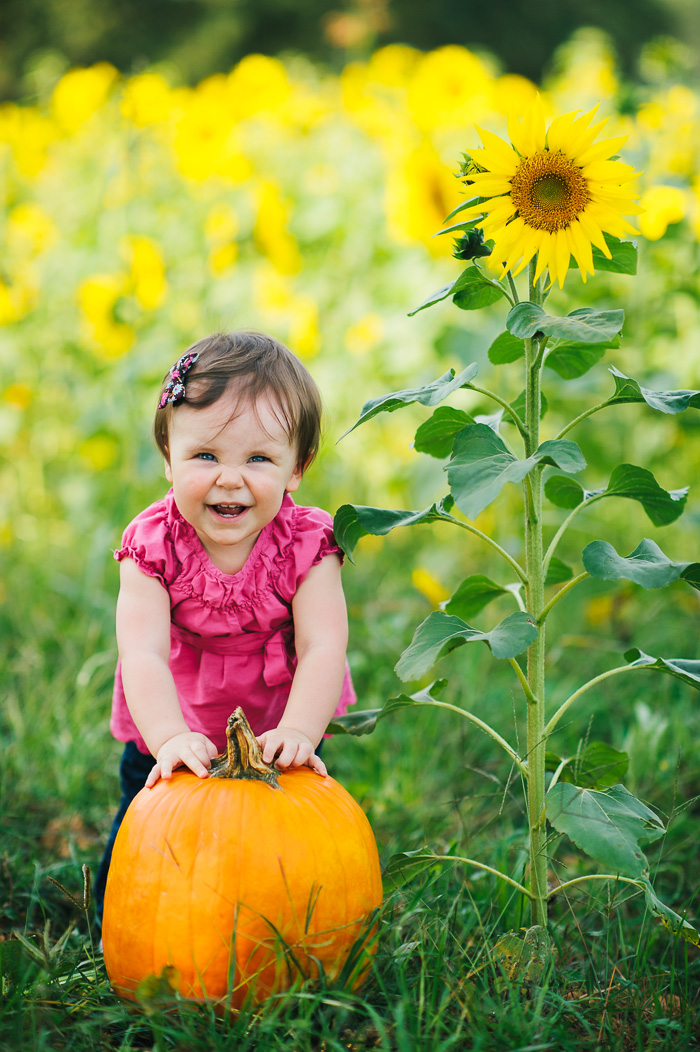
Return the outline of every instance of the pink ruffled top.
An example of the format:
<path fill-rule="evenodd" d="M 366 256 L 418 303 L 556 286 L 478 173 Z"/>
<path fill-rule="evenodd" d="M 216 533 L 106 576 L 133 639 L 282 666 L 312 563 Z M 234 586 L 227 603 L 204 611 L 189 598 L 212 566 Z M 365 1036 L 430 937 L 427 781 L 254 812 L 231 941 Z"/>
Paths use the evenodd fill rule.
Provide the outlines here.
<path fill-rule="evenodd" d="M 172 491 L 139 514 L 127 527 L 115 559 L 131 558 L 146 575 L 156 577 L 169 592 L 171 611 L 171 652 L 169 662 L 185 720 L 191 730 L 204 733 L 223 751 L 227 717 L 241 704 L 256 735 L 277 725 L 284 711 L 296 665 L 291 599 L 310 568 L 330 553 L 343 556 L 333 536 L 331 515 L 317 508 L 296 506 L 288 493 L 275 519 L 262 530 L 245 565 L 236 574 L 225 574 L 212 564 L 193 527 L 180 516 Z M 129 713 L 117 664 L 110 729 L 117 740 L 134 741 L 141 752 L 149 752 Z M 343 713 L 356 699 L 348 666 L 336 714 Z"/>

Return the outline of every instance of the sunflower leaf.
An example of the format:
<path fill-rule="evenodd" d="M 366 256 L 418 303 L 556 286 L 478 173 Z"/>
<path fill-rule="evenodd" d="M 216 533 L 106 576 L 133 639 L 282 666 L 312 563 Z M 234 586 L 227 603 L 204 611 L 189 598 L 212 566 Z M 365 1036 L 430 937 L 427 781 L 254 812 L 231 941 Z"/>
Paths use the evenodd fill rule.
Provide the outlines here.
<path fill-rule="evenodd" d="M 590 370 L 605 354 L 607 348 L 599 345 L 590 345 L 570 343 L 558 345 L 546 356 L 544 364 L 555 372 L 564 380 L 576 379 Z"/>
<path fill-rule="evenodd" d="M 524 356 L 524 344 L 523 340 L 506 331 L 500 334 L 493 342 L 488 350 L 488 357 L 491 363 L 495 365 L 507 364 L 517 360 Z"/>
<path fill-rule="evenodd" d="M 631 275 L 635 275 L 637 271 L 637 263 L 638 255 L 636 242 L 630 241 L 623 241 L 608 234 L 604 234 L 605 241 L 611 253 L 611 259 L 607 258 L 599 248 L 593 246 L 592 251 L 593 262 L 595 269 L 603 271 Z"/>
<path fill-rule="evenodd" d="M 665 673 L 681 680 L 688 685 L 700 691 L 700 660 L 694 659 L 683 659 L 655 657 L 647 654 L 637 648 L 631 648 L 624 653 L 625 660 L 633 667 L 646 667 Z"/>
<path fill-rule="evenodd" d="M 665 828 L 659 817 L 620 784 L 601 790 L 587 789 L 558 781 L 546 794 L 546 817 L 557 831 L 566 834 L 579 848 L 617 874 L 635 878 L 648 877 L 648 862 L 640 847 L 653 842 L 664 834 Z"/>
<path fill-rule="evenodd" d="M 478 372 L 477 363 L 472 363 L 456 376 L 452 368 L 440 377 L 423 387 L 407 389 L 382 395 L 364 403 L 359 419 L 340 437 L 343 438 L 361 424 L 382 412 L 393 412 L 415 402 L 428 406 L 436 405 L 458 389 L 468 386 Z"/>
<path fill-rule="evenodd" d="M 459 276 L 456 280 L 443 287 L 432 294 L 416 308 L 408 313 L 408 316 L 413 316 L 420 311 L 445 299 L 449 296 L 454 296 L 463 290 L 468 294 L 476 295 L 479 288 L 483 286 L 486 296 L 490 296 L 488 303 L 496 302 L 505 292 L 498 284 L 485 277 L 476 265 L 470 264 Z M 486 303 L 481 303 L 477 306 L 489 305 Z"/>
<path fill-rule="evenodd" d="M 465 426 L 476 422 L 473 417 L 461 410 L 448 406 L 439 406 L 428 420 L 421 424 L 415 434 L 414 443 L 415 450 L 443 460 L 450 455 L 456 434 Z"/>
<path fill-rule="evenodd" d="M 566 440 L 550 441 L 542 443 L 532 456 L 524 460 L 517 460 L 496 433 L 484 423 L 464 427 L 455 438 L 451 459 L 446 468 L 450 485 L 456 504 L 467 517 L 474 519 L 495 499 L 505 482 L 521 482 L 538 463 L 554 465 L 567 473 L 575 473 L 587 466 L 578 446 Z"/>
<path fill-rule="evenodd" d="M 558 558 L 554 555 L 550 560 L 545 581 L 545 586 L 549 586 L 563 583 L 569 580 L 573 577 L 573 570 Z"/>
<path fill-rule="evenodd" d="M 490 305 L 498 301 L 503 296 L 507 296 L 501 284 L 486 277 L 477 265 L 473 265 L 464 272 L 458 280 L 460 284 L 452 290 L 454 304 L 464 310 L 476 310 Z"/>
<path fill-rule="evenodd" d="M 514 657 L 527 649 L 539 634 L 534 619 L 527 613 L 519 611 L 509 615 L 491 630 L 486 632 L 475 629 L 460 618 L 435 610 L 416 630 L 412 642 L 401 656 L 395 668 L 397 674 L 403 681 L 418 679 L 428 671 L 436 661 L 458 647 L 473 641 L 487 642 L 495 657 L 504 659 Z"/>
<path fill-rule="evenodd" d="M 576 480 L 556 475 L 549 477 L 545 484 L 545 495 L 556 506 L 570 510 L 593 498 L 621 497 L 638 501 L 655 526 L 667 525 L 679 518 L 685 507 L 688 489 L 684 488 L 672 491 L 663 490 L 649 470 L 629 464 L 620 464 L 613 470 L 606 489 L 586 491 Z"/>
<path fill-rule="evenodd" d="M 661 588 L 680 579 L 684 580 L 693 587 L 700 591 L 700 562 L 672 562 L 652 540 L 644 539 L 628 557 L 620 557 L 614 547 L 608 542 L 597 540 L 587 545 L 582 554 L 583 566 L 592 577 L 603 580 L 615 580 L 622 579 L 631 581 L 646 589 Z"/>
<path fill-rule="evenodd" d="M 623 310 L 597 311 L 591 308 L 579 308 L 563 318 L 550 315 L 539 305 L 528 301 L 523 301 L 515 305 L 508 314 L 506 321 L 507 328 L 513 335 L 523 339 L 531 338 L 540 333 L 568 343 L 595 344 L 607 343 L 621 331 L 624 319 Z"/>
<path fill-rule="evenodd" d="M 372 733 L 380 720 L 403 708 L 419 705 L 430 705 L 435 703 L 437 695 L 442 692 L 448 681 L 444 678 L 435 681 L 425 688 L 410 696 L 403 693 L 396 697 L 388 699 L 381 708 L 351 712 L 333 718 L 327 728 L 328 733 L 341 733 L 359 736 Z"/>
<path fill-rule="evenodd" d="M 445 613 L 467 619 L 480 613 L 491 601 L 499 596 L 507 594 L 509 590 L 499 585 L 484 575 L 472 575 L 462 581 L 456 591 L 444 606 Z"/>
<path fill-rule="evenodd" d="M 394 528 L 421 524 L 439 520 L 454 521 L 449 513 L 454 505 L 454 499 L 450 495 L 420 511 L 386 509 L 374 507 L 346 504 L 340 507 L 336 513 L 333 526 L 336 541 L 350 561 L 354 562 L 353 555 L 355 547 L 361 538 L 368 535 L 381 536 L 388 534 Z"/>
<path fill-rule="evenodd" d="M 627 376 L 612 365 L 609 370 L 613 376 L 616 390 L 614 395 L 607 401 L 607 405 L 626 403 L 640 403 L 644 402 L 652 408 L 667 414 L 678 414 L 690 407 L 700 408 L 700 390 L 683 389 L 667 391 L 656 391 L 642 387 L 636 380 Z"/>

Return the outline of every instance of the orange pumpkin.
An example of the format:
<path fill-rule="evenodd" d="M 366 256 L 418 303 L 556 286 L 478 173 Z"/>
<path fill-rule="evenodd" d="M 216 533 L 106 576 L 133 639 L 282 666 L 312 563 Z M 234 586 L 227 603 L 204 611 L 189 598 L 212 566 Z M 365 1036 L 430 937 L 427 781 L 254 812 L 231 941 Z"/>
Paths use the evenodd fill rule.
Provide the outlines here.
<path fill-rule="evenodd" d="M 171 984 L 185 997 L 212 1000 L 232 1009 L 263 1000 L 303 976 L 317 977 L 320 965 L 327 976 L 335 979 L 346 965 L 353 972 L 354 951 L 368 933 L 369 915 L 381 903 L 382 891 L 376 843 L 366 816 L 352 798 L 332 777 L 322 778 L 306 767 L 280 774 L 263 762 L 261 752 L 240 708 L 227 721 L 228 751 L 215 761 L 209 778 L 201 780 L 187 770 L 176 770 L 171 780 L 141 791 L 132 802 L 116 839 L 106 889 L 103 928 L 104 960 L 111 983 L 122 996 L 134 1000 L 141 981 L 166 969 Z M 368 956 L 360 954 L 354 968 L 353 987 L 360 984 L 367 970 Z"/>

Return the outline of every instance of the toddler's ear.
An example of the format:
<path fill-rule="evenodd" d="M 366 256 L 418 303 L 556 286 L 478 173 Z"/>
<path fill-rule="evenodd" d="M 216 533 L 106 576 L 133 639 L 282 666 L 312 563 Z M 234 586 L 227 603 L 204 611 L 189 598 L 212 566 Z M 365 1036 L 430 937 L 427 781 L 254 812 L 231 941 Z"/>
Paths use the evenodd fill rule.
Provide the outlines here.
<path fill-rule="evenodd" d="M 172 484 L 173 479 L 172 478 L 172 470 L 169 461 L 166 459 L 164 459 L 164 468 L 165 476 L 167 481 Z"/>

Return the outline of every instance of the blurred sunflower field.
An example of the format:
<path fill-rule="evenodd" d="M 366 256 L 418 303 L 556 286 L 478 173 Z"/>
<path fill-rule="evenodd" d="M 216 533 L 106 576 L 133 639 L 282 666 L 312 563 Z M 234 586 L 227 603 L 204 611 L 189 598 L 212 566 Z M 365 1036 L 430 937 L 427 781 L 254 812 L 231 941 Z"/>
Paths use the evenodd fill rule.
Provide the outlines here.
<path fill-rule="evenodd" d="M 503 135 L 508 119 L 541 91 L 547 115 L 601 104 L 607 136 L 627 135 L 623 158 L 640 172 L 639 277 L 603 273 L 551 293 L 555 314 L 582 305 L 625 308 L 624 342 L 598 368 L 566 385 L 567 406 L 613 390 L 609 363 L 651 388 L 700 388 L 700 87 L 678 81 L 650 46 L 645 83 L 622 82 L 606 38 L 587 29 L 559 51 L 554 72 L 542 86 L 502 71 L 491 57 L 454 44 L 428 53 L 392 44 L 334 75 L 300 57 L 283 60 L 255 54 L 189 88 L 176 85 L 158 68 L 127 77 L 107 63 L 69 70 L 33 104 L 0 104 L 0 595 L 3 769 L 2 794 L 19 802 L 9 816 L 35 812 L 46 819 L 34 882 L 27 891 L 10 878 L 2 905 L 9 929 L 62 899 L 39 878 L 97 860 L 116 792 L 116 748 L 109 740 L 108 719 L 116 645 L 112 637 L 117 574 L 112 555 L 126 522 L 167 489 L 150 430 L 161 376 L 191 342 L 217 329 L 256 328 L 280 338 L 305 361 L 322 390 L 327 412 L 325 445 L 297 498 L 333 511 L 345 502 L 420 509 L 444 494 L 411 446 L 421 415 L 412 409 L 339 440 L 371 396 L 420 384 L 474 361 L 488 374 L 487 348 L 499 331 L 499 314 L 455 310 L 449 302 L 409 318 L 428 294 L 458 276 L 450 238 L 433 236 L 462 197 L 456 173 L 462 153 L 478 143 L 474 123 Z M 437 525 L 390 538 L 364 538 L 345 576 L 351 619 L 351 660 L 362 705 L 379 705 L 399 687 L 391 668 L 421 616 L 447 598 L 468 573 L 489 573 L 490 555 L 475 545 L 458 550 Z M 604 486 L 611 457 L 647 465 L 664 488 L 691 487 L 687 514 L 663 533 L 670 556 L 695 560 L 700 553 L 700 415 L 650 416 L 630 405 L 585 433 L 586 458 Z M 605 652 L 663 637 L 672 651 L 697 658 L 698 593 L 678 590 L 669 601 L 592 582 L 552 636 L 555 658 L 570 644 L 577 662 L 592 667 Z M 368 763 L 358 742 L 328 743 L 349 786 L 369 810 L 381 844 L 403 833 L 402 848 L 419 846 L 427 834 L 420 807 L 426 791 L 415 778 L 428 753 L 439 766 L 450 723 L 388 730 Z M 631 696 L 611 738 L 631 751 L 630 786 L 654 797 L 654 770 L 672 777 L 681 741 L 693 757 L 681 791 L 685 799 L 698 789 L 698 706 L 669 679 L 650 697 Z M 457 797 L 474 768 L 490 769 L 480 743 L 460 738 L 459 783 L 445 776 L 433 792 L 443 801 Z M 598 514 L 614 544 L 649 527 L 636 505 Z M 497 674 L 473 654 L 464 657 L 462 690 L 498 691 Z M 469 822 L 445 802 L 430 834 L 449 843 Z M 610 689 L 588 708 L 580 732 L 617 697 Z M 28 837 L 22 858 L 16 872 L 30 872 L 38 847 Z M 503 493 L 499 541 L 508 544 L 508 493 Z M 582 516 L 570 542 L 582 545 L 591 537 Z M 550 401 L 553 433 L 566 415 Z M 464 408 L 483 412 L 476 394 L 467 393 Z M 390 755 L 404 749 L 411 762 L 404 770 Z M 504 834 L 502 852 L 517 850 Z M 495 528 L 487 508 L 481 526 Z M 493 792 L 495 809 L 508 790 Z"/>

